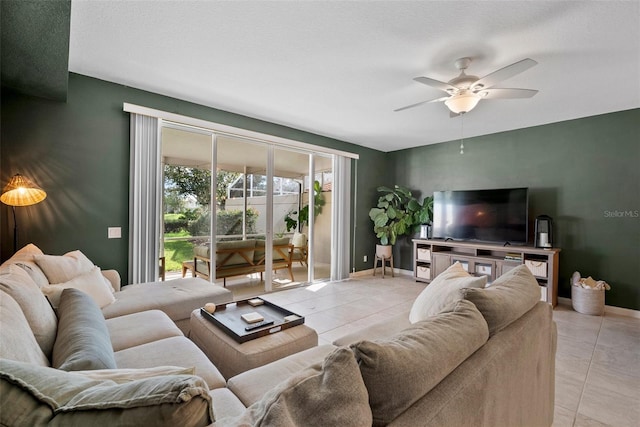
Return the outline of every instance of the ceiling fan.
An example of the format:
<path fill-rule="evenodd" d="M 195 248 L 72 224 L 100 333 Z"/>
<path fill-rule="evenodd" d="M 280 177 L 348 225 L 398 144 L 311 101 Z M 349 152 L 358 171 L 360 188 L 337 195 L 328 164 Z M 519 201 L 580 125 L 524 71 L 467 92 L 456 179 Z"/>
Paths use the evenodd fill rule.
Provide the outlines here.
<path fill-rule="evenodd" d="M 469 56 L 455 60 L 455 66 L 460 70 L 461 74 L 445 83 L 441 81 L 426 77 L 417 77 L 413 80 L 446 92 L 448 96 L 421 102 L 396 109 L 396 112 L 419 106 L 426 103 L 444 102 L 450 111 L 450 116 L 454 117 L 469 112 L 483 99 L 528 98 L 533 96 L 539 91 L 529 89 L 497 88 L 493 87 L 500 82 L 523 72 L 538 64 L 534 60 L 527 58 L 504 67 L 481 78 L 473 75 L 467 75 L 465 72 L 472 60 Z"/>

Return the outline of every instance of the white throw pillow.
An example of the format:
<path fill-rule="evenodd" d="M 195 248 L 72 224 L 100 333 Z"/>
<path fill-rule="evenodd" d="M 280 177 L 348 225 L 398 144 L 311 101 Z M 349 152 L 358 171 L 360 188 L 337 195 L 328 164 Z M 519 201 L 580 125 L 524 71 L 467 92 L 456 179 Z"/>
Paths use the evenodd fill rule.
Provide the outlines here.
<path fill-rule="evenodd" d="M 67 288 L 73 288 L 81 290 L 90 296 L 100 308 L 102 308 L 116 301 L 111 288 L 106 283 L 99 267 L 94 267 L 87 273 L 83 274 L 63 283 L 52 284 L 42 288 L 42 292 L 48 297 L 53 307 L 57 308 L 59 303 L 61 292 Z"/>
<path fill-rule="evenodd" d="M 412 324 L 421 321 L 438 314 L 449 305 L 462 298 L 459 290 L 463 288 L 483 288 L 486 284 L 487 280 L 486 276 L 475 277 L 470 275 L 462 266 L 459 262 L 456 262 L 435 278 L 418 296 L 414 302 L 409 315 L 409 319 Z"/>
<path fill-rule="evenodd" d="M 56 284 L 63 283 L 88 272 L 95 266 L 81 251 L 77 250 L 64 254 L 63 256 L 47 255 L 34 255 L 35 261 L 47 277 L 50 284 Z"/>

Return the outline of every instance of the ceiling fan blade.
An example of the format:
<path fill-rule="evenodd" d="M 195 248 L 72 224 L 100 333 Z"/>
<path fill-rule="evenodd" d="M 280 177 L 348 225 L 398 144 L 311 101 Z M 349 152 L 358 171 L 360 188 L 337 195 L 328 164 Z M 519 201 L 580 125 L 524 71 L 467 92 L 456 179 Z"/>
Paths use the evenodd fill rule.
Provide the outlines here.
<path fill-rule="evenodd" d="M 482 90 L 478 92 L 482 99 L 509 99 L 524 98 L 528 98 L 532 97 L 538 93 L 538 90 L 524 89 L 498 88 L 494 88 L 490 89 Z"/>
<path fill-rule="evenodd" d="M 450 84 L 426 77 L 417 77 L 413 79 L 413 80 L 438 89 L 442 90 L 446 92 L 452 91 L 456 91 L 459 89 L 454 86 L 450 85 Z"/>
<path fill-rule="evenodd" d="M 521 73 L 534 66 L 538 63 L 530 58 L 527 58 L 502 68 L 481 78 L 471 86 L 472 90 L 480 85 L 487 89 L 502 81 Z"/>
<path fill-rule="evenodd" d="M 435 99 L 420 102 L 396 109 L 395 108 L 394 112 L 397 112 L 405 110 L 419 106 L 423 104 L 429 103 L 442 102 L 448 99 L 450 97 L 443 97 Z"/>

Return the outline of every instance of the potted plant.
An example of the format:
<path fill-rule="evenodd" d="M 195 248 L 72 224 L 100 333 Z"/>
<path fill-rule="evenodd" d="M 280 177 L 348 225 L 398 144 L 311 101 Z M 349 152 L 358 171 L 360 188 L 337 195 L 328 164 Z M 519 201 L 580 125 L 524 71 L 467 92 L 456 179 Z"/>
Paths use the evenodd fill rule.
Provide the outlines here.
<path fill-rule="evenodd" d="M 296 211 L 291 211 L 286 214 L 284 218 L 286 228 L 288 233 L 291 229 L 296 229 L 300 224 L 300 231 L 302 231 L 302 227 L 309 224 L 309 204 L 300 209 L 299 213 Z M 326 202 L 325 201 L 320 182 L 316 180 L 313 185 L 314 203 L 314 219 L 322 212 L 322 209 Z M 298 215 L 297 219 L 293 218 L 292 215 Z"/>
<path fill-rule="evenodd" d="M 420 230 L 420 238 L 428 238 L 430 233 L 428 232 L 428 228 L 430 227 L 433 216 L 433 196 L 426 196 L 423 200 L 422 204 L 419 204 L 416 199 L 416 202 L 418 205 L 414 212 L 413 218 L 416 229 L 414 232 L 417 232 L 418 227 Z"/>
<path fill-rule="evenodd" d="M 376 253 L 379 257 L 390 258 L 392 247 L 396 242 L 398 237 L 415 233 L 421 225 L 427 225 L 431 223 L 433 212 L 433 196 L 426 196 L 421 203 L 414 197 L 409 189 L 401 186 L 395 185 L 393 189 L 384 186 L 378 187 L 377 191 L 381 194 L 378 199 L 377 205 L 369 211 L 369 216 L 374 224 L 374 231 L 380 242 L 376 247 Z"/>
<path fill-rule="evenodd" d="M 421 205 L 407 188 L 395 185 L 393 189 L 383 186 L 377 188 L 377 191 L 381 194 L 378 199 L 377 205 L 369 211 L 369 216 L 374 224 L 374 230 L 376 237 L 380 240 L 380 244 L 376 246 L 376 254 L 380 257 L 389 258 L 391 255 L 391 247 L 395 244 L 398 237 L 412 232 L 416 213 L 420 210 Z"/>

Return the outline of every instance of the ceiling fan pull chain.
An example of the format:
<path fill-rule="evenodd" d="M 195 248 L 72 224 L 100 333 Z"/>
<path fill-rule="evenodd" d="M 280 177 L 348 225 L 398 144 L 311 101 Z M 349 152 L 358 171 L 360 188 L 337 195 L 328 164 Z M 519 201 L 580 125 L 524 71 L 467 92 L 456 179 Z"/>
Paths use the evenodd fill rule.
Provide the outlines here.
<path fill-rule="evenodd" d="M 461 155 L 464 154 L 464 130 L 463 121 L 464 113 L 462 113 L 460 114 L 461 124 L 461 138 L 460 153 Z"/>

